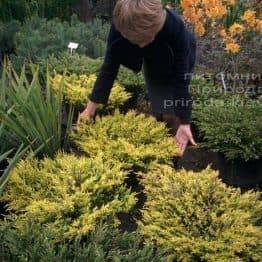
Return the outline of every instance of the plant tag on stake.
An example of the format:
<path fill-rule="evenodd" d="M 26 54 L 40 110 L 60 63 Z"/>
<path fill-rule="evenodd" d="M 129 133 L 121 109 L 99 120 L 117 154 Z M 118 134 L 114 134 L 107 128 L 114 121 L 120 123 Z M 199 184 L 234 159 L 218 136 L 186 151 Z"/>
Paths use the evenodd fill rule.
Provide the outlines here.
<path fill-rule="evenodd" d="M 70 42 L 68 46 L 68 47 L 70 50 L 71 56 L 73 53 L 73 51 L 77 49 L 79 45 L 79 44 L 74 42 Z"/>

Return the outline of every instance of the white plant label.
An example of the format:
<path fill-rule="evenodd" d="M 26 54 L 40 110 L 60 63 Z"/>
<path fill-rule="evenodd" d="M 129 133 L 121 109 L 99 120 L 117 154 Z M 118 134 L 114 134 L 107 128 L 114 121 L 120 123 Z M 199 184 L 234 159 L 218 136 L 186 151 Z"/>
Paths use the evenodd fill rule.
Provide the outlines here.
<path fill-rule="evenodd" d="M 68 46 L 68 48 L 69 48 L 72 55 L 73 51 L 77 49 L 79 45 L 79 44 L 74 42 L 70 42 Z"/>

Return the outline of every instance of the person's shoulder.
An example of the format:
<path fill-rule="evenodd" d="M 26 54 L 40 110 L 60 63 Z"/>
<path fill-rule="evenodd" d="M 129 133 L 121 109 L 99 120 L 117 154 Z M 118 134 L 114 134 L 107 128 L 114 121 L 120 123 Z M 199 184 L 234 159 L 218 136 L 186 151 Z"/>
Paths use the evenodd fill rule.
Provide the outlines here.
<path fill-rule="evenodd" d="M 186 33 L 187 35 L 187 30 L 182 16 L 176 9 L 172 8 L 166 8 L 167 16 L 167 24 L 165 32 L 165 38 L 166 38 L 171 41 L 177 40 L 176 42 L 179 42 L 179 39 L 185 35 Z"/>
<path fill-rule="evenodd" d="M 123 38 L 120 32 L 118 31 L 113 23 L 113 21 L 110 26 L 110 28 L 108 37 L 108 41 L 111 45 L 112 44 L 116 41 L 118 41 L 118 40 Z"/>
<path fill-rule="evenodd" d="M 165 8 L 166 10 L 169 22 L 169 27 L 171 27 L 173 32 L 181 30 L 181 26 L 182 28 L 184 24 L 182 17 L 179 13 L 175 8 Z"/>
<path fill-rule="evenodd" d="M 170 8 L 166 7 L 165 9 L 168 13 L 172 15 L 173 18 L 177 19 L 181 16 L 180 15 L 178 12 L 175 8 Z"/>

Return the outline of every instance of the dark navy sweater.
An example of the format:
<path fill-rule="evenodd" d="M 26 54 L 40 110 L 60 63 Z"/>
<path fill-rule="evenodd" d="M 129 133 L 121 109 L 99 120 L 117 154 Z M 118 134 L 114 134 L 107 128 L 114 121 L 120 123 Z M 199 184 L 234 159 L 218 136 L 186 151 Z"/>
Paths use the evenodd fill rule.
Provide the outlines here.
<path fill-rule="evenodd" d="M 92 92 L 89 98 L 93 102 L 106 104 L 108 100 L 113 83 L 117 76 L 120 64 L 136 72 L 141 71 L 144 62 L 150 73 L 150 77 L 147 84 L 158 86 L 169 85 L 174 86 L 174 99 L 188 102 L 183 104 L 178 103 L 175 112 L 179 117 L 182 123 L 190 123 L 192 107 L 192 99 L 189 90 L 190 79 L 189 74 L 192 73 L 195 60 L 196 44 L 196 39 L 195 35 L 187 30 L 181 17 L 174 9 L 166 9 L 167 13 L 166 20 L 162 29 L 156 36 L 153 42 L 142 48 L 130 42 L 119 33 L 112 23 L 107 41 L 107 46 L 105 58 Z"/>

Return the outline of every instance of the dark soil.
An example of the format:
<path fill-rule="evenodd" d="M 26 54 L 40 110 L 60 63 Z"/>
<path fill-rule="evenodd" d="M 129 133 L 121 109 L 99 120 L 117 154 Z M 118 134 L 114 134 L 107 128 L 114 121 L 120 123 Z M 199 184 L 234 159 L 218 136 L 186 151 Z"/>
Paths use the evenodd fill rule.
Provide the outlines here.
<path fill-rule="evenodd" d="M 8 216 L 9 211 L 8 213 L 7 207 L 7 203 L 3 202 L 0 202 L 0 220 L 3 220 L 4 219 L 7 214 Z"/>
<path fill-rule="evenodd" d="M 7 215 L 8 212 L 7 211 L 6 203 L 2 202 L 0 202 L 0 220 L 3 219 L 5 215 Z M 8 162 L 7 161 L 4 161 L 0 162 L 0 178 L 3 173 L 8 164 Z"/>
<path fill-rule="evenodd" d="M 131 232 L 136 230 L 137 229 L 137 225 L 136 220 L 141 218 L 141 211 L 146 201 L 146 196 L 144 192 L 143 193 L 144 188 L 135 174 L 131 173 L 128 177 L 125 182 L 128 188 L 129 188 L 134 192 L 136 193 L 137 201 L 136 205 L 134 209 L 136 211 L 130 213 L 122 212 L 118 214 L 118 217 L 121 222 L 120 227 L 121 230 Z"/>
<path fill-rule="evenodd" d="M 210 164 L 211 168 L 219 172 L 219 176 L 223 182 L 230 186 L 239 187 L 245 189 L 252 189 L 261 188 L 262 184 L 262 163 L 261 159 L 255 160 L 246 161 L 239 159 L 232 161 L 227 160 L 222 153 L 213 152 L 204 148 L 188 147 L 184 154 L 183 158 L 174 158 L 174 166 L 177 170 L 183 168 L 187 170 L 192 170 L 196 172 L 206 168 Z"/>

